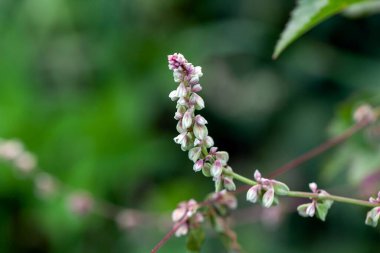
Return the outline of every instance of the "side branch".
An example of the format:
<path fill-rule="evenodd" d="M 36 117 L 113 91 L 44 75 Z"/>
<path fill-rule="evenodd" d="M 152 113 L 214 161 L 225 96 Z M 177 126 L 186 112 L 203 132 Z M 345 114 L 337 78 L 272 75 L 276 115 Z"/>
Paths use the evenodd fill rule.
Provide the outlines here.
<path fill-rule="evenodd" d="M 347 140 L 356 133 L 364 128 L 369 125 L 370 121 L 366 120 L 358 123 L 353 126 L 340 135 L 331 139 L 324 143 L 307 152 L 299 157 L 291 161 L 280 167 L 270 174 L 268 178 L 274 178 L 294 168 L 295 168 L 318 155 L 343 142 Z"/>

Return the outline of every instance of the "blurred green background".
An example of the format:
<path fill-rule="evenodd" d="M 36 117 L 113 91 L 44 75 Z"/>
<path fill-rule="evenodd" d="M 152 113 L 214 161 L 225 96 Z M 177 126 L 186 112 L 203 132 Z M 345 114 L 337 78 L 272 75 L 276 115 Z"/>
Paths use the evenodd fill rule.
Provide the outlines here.
<path fill-rule="evenodd" d="M 266 0 L 211 1 L 161 0 L 0 0 L 0 138 L 19 138 L 38 158 L 39 167 L 76 189 L 88 190 L 95 197 L 118 205 L 168 217 L 179 201 L 191 198 L 201 199 L 214 189 L 211 180 L 194 173 L 186 154 L 171 139 L 176 136 L 174 115 L 175 105 L 167 96 L 176 87 L 167 65 L 167 54 L 182 52 L 190 62 L 203 67 L 204 76 L 201 80 L 206 107 L 202 112 L 209 123 L 209 131 L 219 148 L 230 153 L 230 165 L 241 174 L 251 176 L 255 168 L 265 174 L 328 138 L 328 131 L 336 135 L 352 124 L 351 114 L 354 107 L 365 101 L 379 102 L 380 88 L 380 15 L 353 20 L 337 16 L 320 25 L 294 44 L 276 62 L 271 59 L 273 49 L 294 5 L 294 1 Z M 7 163 L 0 163 L 0 252 L 148 252 L 168 230 L 159 219 L 146 221 L 130 230 L 122 230 L 112 221 L 94 213 L 84 216 L 73 215 L 67 207 L 65 193 L 46 200 L 36 197 L 33 182 L 15 173 Z M 260 221 L 257 210 L 245 212 L 245 221 L 236 224 L 239 240 L 245 252 L 378 252 L 380 230 L 364 226 L 366 209 L 336 204 L 325 223 L 312 219 L 301 218 L 294 212 L 285 215 L 274 227 Z M 380 169 L 379 139 L 360 134 L 343 146 L 281 177 L 293 189 L 306 190 L 308 182 L 316 180 L 321 187 L 342 195 L 366 198 L 360 191 L 362 180 Z M 185 252 L 185 239 L 172 238 L 159 252 Z M 202 252 L 226 252 L 219 240 L 210 232 Z M 245 210 L 250 207 L 240 195 L 240 209 Z"/>

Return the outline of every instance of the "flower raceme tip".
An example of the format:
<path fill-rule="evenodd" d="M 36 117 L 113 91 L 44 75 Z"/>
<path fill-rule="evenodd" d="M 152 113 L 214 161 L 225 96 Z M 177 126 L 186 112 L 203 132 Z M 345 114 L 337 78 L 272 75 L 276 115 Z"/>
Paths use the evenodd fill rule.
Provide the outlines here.
<path fill-rule="evenodd" d="M 173 118 L 178 121 L 176 129 L 180 134 L 174 138 L 174 142 L 180 145 L 183 151 L 188 151 L 188 157 L 194 164 L 193 169 L 195 172 L 202 171 L 205 176 L 212 177 L 215 184 L 216 191 L 222 190 L 223 188 L 231 191 L 236 189 L 233 178 L 224 172 L 232 172 L 231 167 L 227 165 L 229 157 L 228 153 L 224 151 L 218 151 L 214 144 L 213 138 L 209 136 L 206 119 L 196 112 L 205 108 L 205 103 L 202 97 L 198 93 L 203 89 L 199 82 L 203 74 L 200 66 L 195 66 L 191 63 L 180 53 L 175 53 L 168 56 L 168 68 L 173 71 L 174 82 L 179 83 L 177 88 L 168 94 L 172 101 L 177 101 L 177 110 Z"/>

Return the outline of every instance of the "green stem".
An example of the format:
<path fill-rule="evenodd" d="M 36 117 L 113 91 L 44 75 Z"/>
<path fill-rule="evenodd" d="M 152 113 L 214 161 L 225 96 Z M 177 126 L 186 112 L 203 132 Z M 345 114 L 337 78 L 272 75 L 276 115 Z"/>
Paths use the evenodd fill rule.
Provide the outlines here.
<path fill-rule="evenodd" d="M 290 191 L 285 195 L 289 197 L 307 198 L 311 198 L 321 200 L 332 200 L 338 202 L 367 207 L 376 207 L 380 205 L 378 204 L 369 202 L 369 201 L 360 200 L 352 198 L 345 197 L 333 195 L 318 195 L 317 193 L 313 193 L 296 191 Z"/>
<path fill-rule="evenodd" d="M 284 196 L 300 198 L 309 198 L 321 200 L 332 200 L 338 202 L 367 207 L 375 207 L 380 206 L 380 204 L 372 203 L 368 201 L 345 197 L 333 195 L 319 195 L 316 193 L 305 192 L 297 191 L 290 191 L 283 195 Z M 224 174 L 230 176 L 239 181 L 248 185 L 255 185 L 258 184 L 254 181 L 250 179 L 233 172 L 224 171 Z"/>
<path fill-rule="evenodd" d="M 258 184 L 254 181 L 250 179 L 233 172 L 231 172 L 224 170 L 223 174 L 233 177 L 235 179 L 248 185 L 255 185 Z"/>

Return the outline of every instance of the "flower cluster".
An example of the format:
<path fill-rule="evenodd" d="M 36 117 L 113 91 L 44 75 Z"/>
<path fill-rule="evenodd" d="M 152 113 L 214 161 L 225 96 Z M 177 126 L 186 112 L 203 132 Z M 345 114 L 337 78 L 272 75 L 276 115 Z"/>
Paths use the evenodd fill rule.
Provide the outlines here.
<path fill-rule="evenodd" d="M 359 123 L 364 122 L 372 123 L 372 122 L 376 121 L 377 117 L 376 113 L 373 108 L 369 105 L 367 104 L 363 104 L 365 105 L 362 105 L 355 110 L 353 117 L 355 121 L 355 122 Z"/>
<path fill-rule="evenodd" d="M 71 194 L 68 198 L 67 203 L 69 208 L 74 214 L 81 215 L 85 215 L 89 213 L 93 210 L 94 206 L 94 201 L 90 193 L 86 192 L 76 192 Z"/>
<path fill-rule="evenodd" d="M 313 217 L 315 214 L 320 220 L 324 221 L 331 206 L 332 206 L 333 202 L 332 200 L 312 198 L 312 202 L 310 203 L 300 205 L 297 209 L 299 214 L 304 217 Z M 309 184 L 309 187 L 311 191 L 319 196 L 326 196 L 330 195 L 325 191 L 323 190 L 319 190 L 317 184 L 313 182 Z"/>
<path fill-rule="evenodd" d="M 186 60 L 182 54 L 176 53 L 168 56 L 169 69 L 173 71 L 174 81 L 180 84 L 177 89 L 172 91 L 169 96 L 173 101 L 177 101 L 177 110 L 174 117 L 178 122 L 176 127 L 179 135 L 173 139 L 177 144 L 181 145 L 182 151 L 189 151 L 189 159 L 194 162 L 193 170 L 197 172 L 202 171 L 205 176 L 212 176 L 217 190 L 218 191 L 224 188 L 228 190 L 235 190 L 236 188 L 231 176 L 232 170 L 227 164 L 229 157 L 228 153 L 224 151 L 218 151 L 218 147 L 214 147 L 214 139 L 208 135 L 208 130 L 206 126 L 207 120 L 199 114 L 196 115 L 196 111 L 205 108 L 204 100 L 197 93 L 202 90 L 199 80 L 203 74 L 200 66 L 194 66 Z"/>
<path fill-rule="evenodd" d="M 365 224 L 375 227 L 376 227 L 380 218 L 380 198 L 380 191 L 379 191 L 376 199 L 372 197 L 370 197 L 369 202 L 376 204 L 378 204 L 379 206 L 377 207 L 372 208 L 367 214 Z"/>
<path fill-rule="evenodd" d="M 36 167 L 36 158 L 32 154 L 25 150 L 24 146 L 23 145 L 20 141 L 16 140 L 0 140 L 0 159 L 10 162 L 19 172 L 25 173 L 29 173 L 35 169 Z"/>
<path fill-rule="evenodd" d="M 268 208 L 278 203 L 278 199 L 276 195 L 286 195 L 289 190 L 288 186 L 281 182 L 271 179 L 263 178 L 257 169 L 254 174 L 254 177 L 256 181 L 256 185 L 252 186 L 248 191 L 246 197 L 247 201 L 254 203 L 261 202 L 264 207 Z"/>
<path fill-rule="evenodd" d="M 176 230 L 175 235 L 178 237 L 182 236 L 187 234 L 192 227 L 200 226 L 199 225 L 202 221 L 203 223 L 204 218 L 202 214 L 198 212 L 197 213 L 199 206 L 198 204 L 195 200 L 191 199 L 191 200 L 179 203 L 178 207 L 172 212 L 172 219 L 174 223 L 174 227 L 179 226 Z"/>
<path fill-rule="evenodd" d="M 226 216 L 231 212 L 229 211 L 233 210 L 237 208 L 237 200 L 235 196 L 225 190 L 221 190 L 223 191 L 213 193 L 210 195 L 209 200 L 211 201 L 212 205 L 216 211 L 217 211 L 220 216 Z"/>

